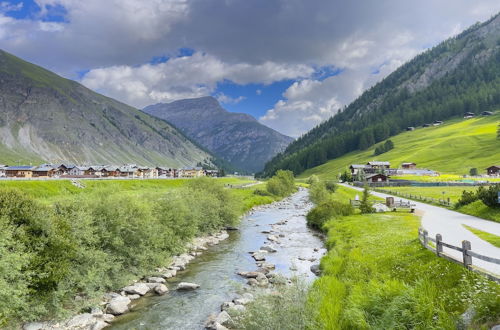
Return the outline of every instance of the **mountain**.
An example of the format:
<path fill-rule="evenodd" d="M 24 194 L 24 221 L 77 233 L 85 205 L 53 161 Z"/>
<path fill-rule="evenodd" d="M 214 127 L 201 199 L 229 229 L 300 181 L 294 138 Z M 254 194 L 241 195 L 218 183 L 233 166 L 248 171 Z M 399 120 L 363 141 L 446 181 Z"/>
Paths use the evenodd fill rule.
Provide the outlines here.
<path fill-rule="evenodd" d="M 79 163 L 116 164 L 131 163 L 172 166 L 195 165 L 212 157 L 209 153 L 198 147 L 179 131 L 166 122 L 148 115 L 134 108 L 94 92 L 75 82 L 61 77 L 36 65 L 24 61 L 6 52 L 0 50 L 0 162 L 5 163 L 50 161 L 55 162 L 65 161 Z"/>
<path fill-rule="evenodd" d="M 353 151 L 366 150 L 376 144 L 403 131 L 410 126 L 417 126 L 462 115 L 466 112 L 479 112 L 500 107 L 500 13 L 486 22 L 475 25 L 458 35 L 419 55 L 401 67 L 364 93 L 347 107 L 294 142 L 281 154 L 272 159 L 259 175 L 264 176 L 272 175 L 277 169 L 288 169 L 297 174 Z M 418 148 L 418 144 L 406 151 L 410 154 Z"/>
<path fill-rule="evenodd" d="M 202 97 L 198 98 L 181 100 L 166 104 L 162 103 L 146 107 L 143 111 L 156 117 L 166 120 L 181 130 L 188 136 L 215 154 L 236 167 L 249 172 L 254 172 L 262 170 L 265 163 L 278 153 L 283 151 L 293 139 L 261 124 L 254 118 L 247 114 L 227 112 L 213 97 Z"/>

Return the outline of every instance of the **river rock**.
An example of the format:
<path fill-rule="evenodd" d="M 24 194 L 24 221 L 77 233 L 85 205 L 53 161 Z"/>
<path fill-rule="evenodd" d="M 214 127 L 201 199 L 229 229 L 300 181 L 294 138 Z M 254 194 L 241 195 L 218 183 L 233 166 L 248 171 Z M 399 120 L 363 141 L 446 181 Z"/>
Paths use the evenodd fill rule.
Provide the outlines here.
<path fill-rule="evenodd" d="M 225 229 L 227 231 L 237 231 L 240 230 L 236 227 L 230 226 L 226 226 Z"/>
<path fill-rule="evenodd" d="M 212 314 L 211 314 L 206 321 L 204 325 L 205 325 L 205 329 L 214 330 L 228 330 L 228 328 L 227 328 L 218 322 L 217 323 L 217 319 L 218 315 Z"/>
<path fill-rule="evenodd" d="M 128 311 L 130 307 L 128 307 L 131 302 L 131 301 L 128 297 L 120 296 L 115 298 L 114 298 L 109 302 L 106 310 L 108 314 L 118 315 L 122 314 Z"/>
<path fill-rule="evenodd" d="M 271 245 L 265 245 L 260 248 L 260 250 L 261 250 L 271 253 L 277 252 L 277 250 Z"/>
<path fill-rule="evenodd" d="M 274 242 L 278 242 L 278 238 L 274 235 L 268 235 L 267 238 L 267 240 Z"/>
<path fill-rule="evenodd" d="M 126 296 L 128 297 L 128 298 L 132 300 L 135 300 L 140 298 L 141 296 L 137 294 L 131 294 Z"/>
<path fill-rule="evenodd" d="M 96 321 L 92 327 L 91 330 L 101 330 L 107 327 L 109 324 L 102 320 L 96 320 Z M 79 327 L 78 329 L 80 329 Z"/>
<path fill-rule="evenodd" d="M 180 282 L 177 287 L 177 290 L 182 291 L 188 291 L 197 289 L 201 286 L 199 285 L 194 283 L 184 282 Z"/>
<path fill-rule="evenodd" d="M 158 283 L 154 289 L 154 290 L 156 294 L 161 295 L 165 294 L 169 291 L 165 284 Z"/>
<path fill-rule="evenodd" d="M 177 271 L 175 270 L 167 270 L 161 274 L 162 277 L 166 279 L 168 279 L 176 276 Z"/>
<path fill-rule="evenodd" d="M 262 261 L 266 260 L 265 256 L 267 253 L 266 251 L 260 250 L 252 254 L 252 257 L 257 261 Z"/>
<path fill-rule="evenodd" d="M 320 265 L 318 264 L 314 264 L 310 266 L 310 267 L 311 273 L 312 271 L 315 275 L 319 276 L 321 272 L 320 267 Z"/>
<path fill-rule="evenodd" d="M 259 282 L 254 278 L 250 278 L 249 280 L 248 278 L 247 284 L 251 286 L 257 286 Z"/>
<path fill-rule="evenodd" d="M 235 305 L 234 302 L 224 302 L 221 306 L 221 311 L 223 311 L 227 310 Z"/>
<path fill-rule="evenodd" d="M 262 231 L 261 232 L 261 233 L 265 234 L 269 234 L 272 233 L 268 230 L 264 230 Z"/>
<path fill-rule="evenodd" d="M 110 323 L 114 320 L 115 316 L 111 314 L 103 314 L 98 317 L 103 320 L 105 322 Z"/>
<path fill-rule="evenodd" d="M 151 277 L 147 278 L 147 280 L 149 283 L 164 283 L 167 281 L 163 278 L 159 277 Z"/>
<path fill-rule="evenodd" d="M 275 265 L 271 263 L 265 262 L 264 262 L 258 266 L 265 270 L 271 270 L 275 269 Z"/>
<path fill-rule="evenodd" d="M 238 272 L 238 276 L 239 275 L 246 278 L 256 278 L 258 276 L 259 272 Z"/>
<path fill-rule="evenodd" d="M 43 322 L 31 322 L 23 325 L 23 330 L 41 330 L 45 328 L 47 324 Z"/>
<path fill-rule="evenodd" d="M 218 323 L 226 327 L 231 327 L 234 323 L 231 317 L 226 311 L 221 311 L 217 316 L 215 320 L 216 320 L 216 323 Z"/>
<path fill-rule="evenodd" d="M 142 296 L 149 292 L 150 290 L 150 288 L 144 283 L 135 283 L 134 285 L 128 286 L 123 288 L 122 290 L 129 294 L 138 294 Z"/>
<path fill-rule="evenodd" d="M 316 252 L 320 251 L 319 250 L 319 248 L 314 248 L 313 250 Z"/>
<path fill-rule="evenodd" d="M 281 238 L 285 237 L 285 235 L 281 233 L 280 232 L 279 237 L 283 237 Z"/>
<path fill-rule="evenodd" d="M 234 305 L 230 307 L 226 310 L 230 316 L 236 316 L 240 314 L 245 312 L 246 311 L 246 307 L 244 305 L 240 304 L 238 305 Z"/>

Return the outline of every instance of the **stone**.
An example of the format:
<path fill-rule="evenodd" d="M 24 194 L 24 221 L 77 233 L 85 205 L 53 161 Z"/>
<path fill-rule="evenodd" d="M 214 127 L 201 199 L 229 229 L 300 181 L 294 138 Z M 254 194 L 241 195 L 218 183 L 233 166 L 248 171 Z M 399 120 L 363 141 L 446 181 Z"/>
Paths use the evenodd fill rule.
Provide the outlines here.
<path fill-rule="evenodd" d="M 128 298 L 132 300 L 135 300 L 140 298 L 141 296 L 137 294 L 130 294 L 132 295 L 127 295 Z"/>
<path fill-rule="evenodd" d="M 320 267 L 320 265 L 318 264 L 314 264 L 310 266 L 310 267 L 311 273 L 312 271 L 315 275 L 319 276 L 321 272 Z"/>
<path fill-rule="evenodd" d="M 273 246 L 269 245 L 265 245 L 260 248 L 260 250 L 261 250 L 271 253 L 277 252 L 277 251 Z"/>
<path fill-rule="evenodd" d="M 115 316 L 111 314 L 103 314 L 103 315 L 99 317 L 104 321 L 108 323 L 110 323 L 114 320 Z"/>
<path fill-rule="evenodd" d="M 263 262 L 260 266 L 262 269 L 266 270 L 270 271 L 268 270 L 273 270 L 275 269 L 275 265 L 271 263 L 265 262 Z"/>
<path fill-rule="evenodd" d="M 237 231 L 240 230 L 236 227 L 231 226 L 227 226 L 226 225 L 225 230 L 230 231 Z"/>
<path fill-rule="evenodd" d="M 136 283 L 133 285 L 122 288 L 124 289 L 122 290 L 129 294 L 135 294 L 144 295 L 150 291 L 150 288 L 144 283 Z"/>
<path fill-rule="evenodd" d="M 256 278 L 258 276 L 259 272 L 238 272 L 238 276 L 239 275 L 246 278 Z"/>
<path fill-rule="evenodd" d="M 260 250 L 252 254 L 252 257 L 257 261 L 264 261 L 266 259 L 264 255 L 268 253 L 265 251 Z"/>
<path fill-rule="evenodd" d="M 277 242 L 278 240 L 278 238 L 274 235 L 268 235 L 267 238 L 267 240 L 274 242 Z"/>
<path fill-rule="evenodd" d="M 182 291 L 188 291 L 197 289 L 201 286 L 199 285 L 194 283 L 184 282 L 180 282 L 177 287 L 177 290 Z"/>
<path fill-rule="evenodd" d="M 47 324 L 43 322 L 31 322 L 23 325 L 23 330 L 40 330 L 45 329 L 43 328 L 47 326 Z"/>
<path fill-rule="evenodd" d="M 221 306 L 221 311 L 227 310 L 235 305 L 234 302 L 224 302 Z"/>
<path fill-rule="evenodd" d="M 280 232 L 279 237 L 283 237 L 281 238 L 285 237 L 285 235 L 281 233 Z"/>
<path fill-rule="evenodd" d="M 500 324 L 498 325 L 496 325 L 491 328 L 491 330 L 500 330 Z"/>
<path fill-rule="evenodd" d="M 252 286 L 256 286 L 258 285 L 258 281 L 254 278 L 250 278 L 247 282 L 248 285 Z"/>
<path fill-rule="evenodd" d="M 268 230 L 264 230 L 262 231 L 261 232 L 261 233 L 265 234 L 269 234 L 272 233 Z"/>
<path fill-rule="evenodd" d="M 163 295 L 167 293 L 169 291 L 166 285 L 159 283 L 154 289 L 155 293 L 159 295 Z"/>
<path fill-rule="evenodd" d="M 233 325 L 233 321 L 231 317 L 226 311 L 223 311 L 219 313 L 216 318 L 215 321 L 223 326 L 227 327 L 231 327 Z"/>
<path fill-rule="evenodd" d="M 173 270 L 167 270 L 161 274 L 162 277 L 166 279 L 168 279 L 176 276 L 177 271 L 172 269 Z"/>
<path fill-rule="evenodd" d="M 320 251 L 319 250 L 319 248 L 314 248 L 313 250 L 316 252 Z"/>
<path fill-rule="evenodd" d="M 129 305 L 131 301 L 128 297 L 120 296 L 115 298 L 114 298 L 108 303 L 107 310 L 106 308 L 107 313 L 114 315 L 120 315 L 126 313 L 129 309 Z"/>
<path fill-rule="evenodd" d="M 164 278 L 160 277 L 148 277 L 147 280 L 149 283 L 164 283 L 167 281 Z"/>
<path fill-rule="evenodd" d="M 246 307 L 244 305 L 240 304 L 241 305 L 234 305 L 228 308 L 227 311 L 229 315 L 234 316 L 245 312 L 246 311 Z"/>
<path fill-rule="evenodd" d="M 96 321 L 92 327 L 91 330 L 101 330 L 110 325 L 102 320 L 96 320 Z"/>

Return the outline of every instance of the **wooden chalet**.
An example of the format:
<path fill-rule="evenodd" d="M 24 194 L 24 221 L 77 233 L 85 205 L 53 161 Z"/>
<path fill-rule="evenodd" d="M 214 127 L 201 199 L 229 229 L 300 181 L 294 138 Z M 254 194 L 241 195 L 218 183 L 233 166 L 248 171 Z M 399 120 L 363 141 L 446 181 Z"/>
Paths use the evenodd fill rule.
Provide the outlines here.
<path fill-rule="evenodd" d="M 46 164 L 48 165 L 44 165 L 34 168 L 32 171 L 32 177 L 41 178 L 48 178 L 56 176 L 57 170 L 57 168 L 53 168 L 55 167 L 50 165 Z"/>
<path fill-rule="evenodd" d="M 500 176 L 500 165 L 494 165 L 487 168 L 487 174 L 490 176 Z"/>
<path fill-rule="evenodd" d="M 390 168 L 390 162 L 382 161 L 372 161 L 367 163 L 372 169 L 377 170 L 386 170 Z"/>
<path fill-rule="evenodd" d="M 408 162 L 406 162 L 401 164 L 402 169 L 416 169 L 416 163 Z"/>
<path fill-rule="evenodd" d="M 366 176 L 366 181 L 370 183 L 385 182 L 389 182 L 389 178 L 387 175 L 379 173 L 374 173 L 376 174 L 371 174 Z"/>
<path fill-rule="evenodd" d="M 5 169 L 5 173 L 6 177 L 17 178 L 29 178 L 33 177 L 33 170 L 36 168 L 33 166 L 10 166 Z"/>

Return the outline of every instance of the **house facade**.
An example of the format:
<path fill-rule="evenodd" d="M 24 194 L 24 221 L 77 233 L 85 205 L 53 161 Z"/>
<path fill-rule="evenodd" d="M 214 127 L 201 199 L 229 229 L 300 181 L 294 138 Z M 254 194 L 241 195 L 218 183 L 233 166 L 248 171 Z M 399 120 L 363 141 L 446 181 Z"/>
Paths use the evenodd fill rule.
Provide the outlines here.
<path fill-rule="evenodd" d="M 416 169 L 416 163 L 408 162 L 406 162 L 401 164 L 402 169 Z"/>
<path fill-rule="evenodd" d="M 17 178 L 32 178 L 33 176 L 33 170 L 36 168 L 33 166 L 10 166 L 5 169 L 5 171 L 6 177 Z"/>
<path fill-rule="evenodd" d="M 202 167 L 188 167 L 180 170 L 179 177 L 188 178 L 200 177 L 205 175 L 205 174 Z"/>
<path fill-rule="evenodd" d="M 487 174 L 490 176 L 500 176 L 500 165 L 494 165 L 487 168 Z"/>
<path fill-rule="evenodd" d="M 366 176 L 366 181 L 370 183 L 387 182 L 389 182 L 389 178 L 387 175 L 379 173 L 375 174 L 371 174 Z"/>
<path fill-rule="evenodd" d="M 372 161 L 367 163 L 370 167 L 376 171 L 377 170 L 385 170 L 390 168 L 390 162 L 382 161 Z"/>

